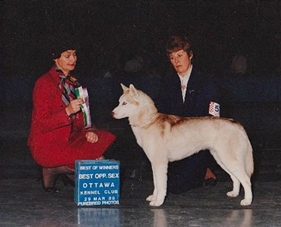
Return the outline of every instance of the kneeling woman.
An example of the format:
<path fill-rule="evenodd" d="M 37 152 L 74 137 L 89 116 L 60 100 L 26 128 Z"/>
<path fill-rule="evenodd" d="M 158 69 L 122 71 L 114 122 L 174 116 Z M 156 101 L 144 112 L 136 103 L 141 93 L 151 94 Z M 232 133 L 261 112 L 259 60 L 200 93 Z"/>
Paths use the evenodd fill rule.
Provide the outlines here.
<path fill-rule="evenodd" d="M 58 175 L 63 174 L 70 175 L 74 173 L 74 166 L 75 160 L 85 160 L 102 159 L 104 153 L 113 142 L 115 140 L 115 136 L 109 132 L 104 130 L 99 130 L 94 126 L 86 129 L 84 125 L 83 116 L 79 106 L 83 103 L 83 99 L 77 99 L 73 93 L 74 88 L 80 85 L 74 77 L 70 76 L 70 72 L 75 69 L 77 58 L 75 44 L 68 35 L 55 37 L 54 48 L 52 52 L 54 63 L 50 70 L 39 78 L 35 85 L 33 93 L 33 107 L 31 127 L 28 142 L 32 156 L 37 163 L 42 166 L 43 178 L 43 186 L 44 190 L 49 192 L 56 191 L 55 184 Z"/>

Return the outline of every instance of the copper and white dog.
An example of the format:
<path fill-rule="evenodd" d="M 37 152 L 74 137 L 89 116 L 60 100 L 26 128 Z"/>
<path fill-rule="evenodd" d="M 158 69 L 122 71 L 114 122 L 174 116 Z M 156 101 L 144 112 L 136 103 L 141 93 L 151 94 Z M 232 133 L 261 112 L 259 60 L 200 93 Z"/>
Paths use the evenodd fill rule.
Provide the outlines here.
<path fill-rule="evenodd" d="M 230 176 L 233 182 L 233 187 L 232 191 L 227 192 L 227 196 L 232 197 L 238 196 L 241 182 L 244 189 L 244 199 L 239 203 L 243 206 L 250 205 L 252 201 L 251 176 L 254 170 L 252 146 L 242 125 L 230 119 L 215 117 L 181 117 L 173 115 L 169 115 L 158 112 L 151 98 L 143 92 L 130 85 L 129 88 L 121 84 L 123 92 L 119 100 L 119 104 L 112 112 L 112 116 L 117 119 L 128 118 L 131 127 L 138 143 L 143 149 L 151 163 L 153 172 L 154 190 L 152 195 L 148 196 L 146 200 L 150 201 L 149 205 L 154 206 L 159 206 L 163 204 L 166 195 L 168 162 L 180 160 L 204 149 L 209 149 L 217 162 Z"/>

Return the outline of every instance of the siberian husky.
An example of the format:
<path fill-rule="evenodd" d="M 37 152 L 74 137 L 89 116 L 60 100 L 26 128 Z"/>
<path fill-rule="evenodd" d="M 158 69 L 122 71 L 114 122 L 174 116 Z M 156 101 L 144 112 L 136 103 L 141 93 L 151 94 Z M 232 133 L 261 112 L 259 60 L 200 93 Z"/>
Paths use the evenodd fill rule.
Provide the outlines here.
<path fill-rule="evenodd" d="M 217 162 L 230 176 L 233 182 L 233 187 L 232 191 L 227 192 L 227 196 L 232 197 L 238 196 L 241 182 L 244 189 L 244 198 L 240 203 L 243 207 L 252 204 L 252 192 L 250 179 L 254 169 L 252 147 L 247 135 L 242 125 L 230 119 L 215 117 L 181 117 L 173 115 L 169 115 L 158 112 L 151 98 L 142 91 L 137 89 L 131 84 L 129 88 L 121 84 L 123 90 L 123 94 L 119 99 L 119 104 L 112 112 L 112 116 L 116 119 L 120 119 L 128 117 L 129 123 L 136 138 L 137 142 L 143 149 L 151 163 L 153 174 L 154 190 L 152 195 L 148 196 L 146 200 L 150 201 L 149 205 L 154 206 L 159 206 L 163 204 L 166 195 L 168 162 L 180 160 L 204 149 L 209 149 Z"/>

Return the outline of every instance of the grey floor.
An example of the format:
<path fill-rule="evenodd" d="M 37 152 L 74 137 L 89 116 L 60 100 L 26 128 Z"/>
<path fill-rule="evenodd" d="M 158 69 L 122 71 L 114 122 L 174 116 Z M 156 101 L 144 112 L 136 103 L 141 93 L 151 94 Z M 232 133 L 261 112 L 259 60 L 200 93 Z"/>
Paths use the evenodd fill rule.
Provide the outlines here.
<path fill-rule="evenodd" d="M 76 226 L 84 227 L 93 226 L 99 227 L 124 226 L 145 227 L 210 226 L 214 227 L 221 226 L 234 227 L 239 226 L 243 227 L 252 226 L 262 227 L 267 226 L 281 226 L 281 195 L 280 190 L 281 174 L 281 151 L 277 145 L 275 149 L 269 149 L 259 144 L 255 150 L 256 172 L 253 178 L 253 187 L 254 199 L 252 205 L 243 208 L 239 205 L 243 195 L 243 189 L 237 198 L 228 198 L 225 193 L 231 189 L 231 182 L 227 175 L 220 169 L 215 170 L 219 180 L 217 185 L 213 187 L 207 186 L 189 191 L 179 195 L 169 194 L 166 199 L 164 205 L 158 208 L 149 207 L 145 199 L 153 191 L 150 168 L 147 162 L 141 167 L 135 178 L 130 177 L 133 169 L 143 158 L 134 141 L 126 121 L 117 122 L 107 119 L 100 124 L 113 131 L 119 138 L 119 145 L 115 149 L 113 156 L 121 162 L 121 182 L 120 205 L 109 206 L 79 207 L 74 203 L 74 188 L 70 186 L 64 186 L 60 180 L 57 185 L 63 190 L 59 193 L 53 194 L 44 192 L 38 179 L 41 171 L 31 157 L 26 142 L 28 127 L 28 119 L 19 118 L 12 123 L 2 122 L 0 126 L 2 131 L 0 138 L 0 226 L 7 227 L 39 227 Z"/>
<path fill-rule="evenodd" d="M 255 184 L 255 196 L 253 204 L 248 207 L 241 207 L 239 203 L 241 196 L 234 199 L 227 198 L 224 193 L 230 188 L 230 182 L 220 182 L 214 187 L 209 188 L 205 187 L 190 191 L 184 194 L 178 195 L 169 195 L 166 200 L 164 205 L 158 208 L 150 208 L 144 199 L 150 192 L 152 188 L 152 184 L 148 181 L 136 182 L 129 180 L 125 182 L 121 195 L 120 205 L 104 207 L 77 207 L 73 200 L 73 188 L 69 187 L 65 187 L 61 193 L 53 194 L 47 194 L 41 189 L 40 184 L 33 179 L 6 179 L 1 181 L 0 216 L 0 226 L 22 226 L 26 227 L 33 226 L 49 227 L 64 226 L 70 227 L 75 226 L 87 227 L 90 226 L 105 227 L 116 226 L 151 226 L 155 227 L 178 226 L 239 226 L 243 227 L 250 226 L 280 226 L 281 220 L 280 210 L 281 198 L 279 190 L 280 182 L 263 182 Z M 132 185 L 136 186 L 132 191 Z"/>

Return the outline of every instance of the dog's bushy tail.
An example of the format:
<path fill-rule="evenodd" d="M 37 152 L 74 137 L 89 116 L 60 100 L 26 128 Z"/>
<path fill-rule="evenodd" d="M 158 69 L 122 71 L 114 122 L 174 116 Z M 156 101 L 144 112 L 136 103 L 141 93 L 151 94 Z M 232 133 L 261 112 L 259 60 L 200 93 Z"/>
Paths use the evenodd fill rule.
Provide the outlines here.
<path fill-rule="evenodd" d="M 253 154 L 253 150 L 250 142 L 247 143 L 249 143 L 246 157 L 245 158 L 245 165 L 246 171 L 248 176 L 251 177 L 254 171 L 254 167 Z"/>

